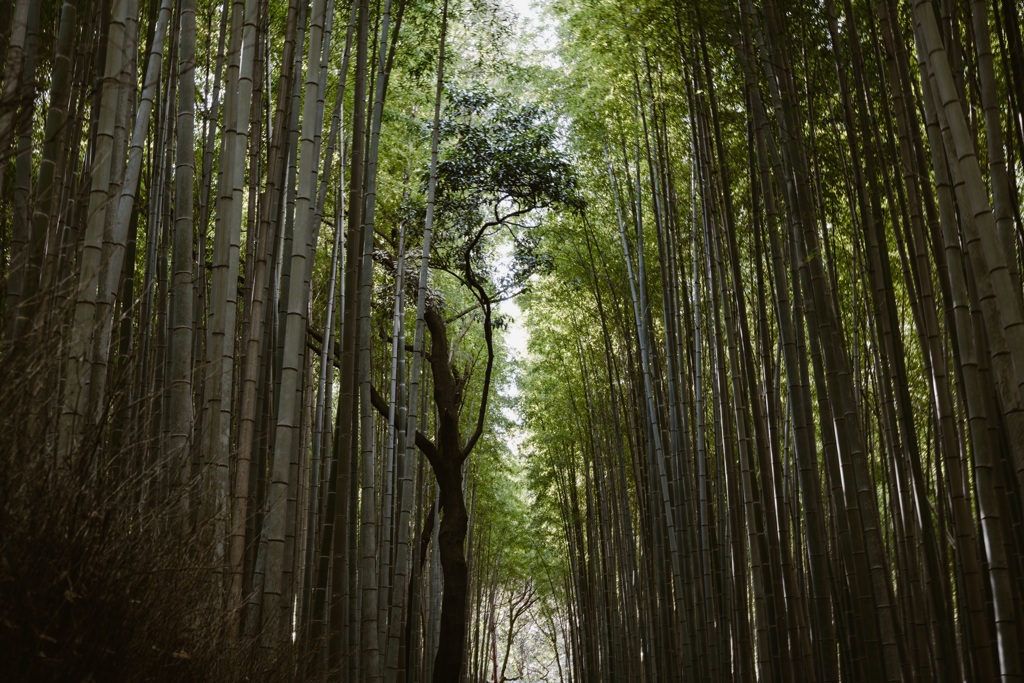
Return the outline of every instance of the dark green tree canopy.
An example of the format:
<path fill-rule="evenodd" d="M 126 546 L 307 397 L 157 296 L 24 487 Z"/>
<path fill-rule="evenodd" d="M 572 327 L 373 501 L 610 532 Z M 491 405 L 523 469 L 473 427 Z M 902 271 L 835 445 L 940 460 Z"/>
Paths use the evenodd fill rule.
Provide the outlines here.
<path fill-rule="evenodd" d="M 550 210 L 582 208 L 576 177 L 566 153 L 559 147 L 555 120 L 538 105 L 518 102 L 510 95 L 500 94 L 483 86 L 448 89 L 448 104 L 441 130 L 443 149 L 438 168 L 436 265 L 463 278 L 471 278 L 490 271 L 497 298 L 523 287 L 530 275 L 544 269 L 548 261 L 539 247 L 539 228 Z M 502 234 L 511 239 L 512 249 L 509 267 L 499 274 L 494 272 L 494 257 Z"/>

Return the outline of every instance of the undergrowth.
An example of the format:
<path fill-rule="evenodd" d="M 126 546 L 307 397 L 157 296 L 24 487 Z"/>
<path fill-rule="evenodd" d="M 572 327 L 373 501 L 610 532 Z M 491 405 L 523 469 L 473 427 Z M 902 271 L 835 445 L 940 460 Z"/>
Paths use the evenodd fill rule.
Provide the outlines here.
<path fill-rule="evenodd" d="M 109 434 L 87 435 L 68 457 L 59 459 L 55 446 L 59 420 L 59 351 L 44 343 L 5 350 L 0 360 L 0 660 L 6 681 L 284 681 L 294 678 L 289 655 L 260 649 L 257 638 L 230 637 L 233 616 L 223 603 L 222 587 L 199 542 L 201 534 L 182 512 L 184 506 L 159 485 L 166 473 L 138 441 L 109 453 Z"/>

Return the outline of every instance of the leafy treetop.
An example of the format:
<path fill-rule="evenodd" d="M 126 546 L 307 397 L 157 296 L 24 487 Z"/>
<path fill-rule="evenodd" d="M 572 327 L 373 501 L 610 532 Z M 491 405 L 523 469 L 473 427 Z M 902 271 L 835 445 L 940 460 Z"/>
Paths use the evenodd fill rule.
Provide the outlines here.
<path fill-rule="evenodd" d="M 557 144 L 555 122 L 538 105 L 518 103 L 513 97 L 480 86 L 448 89 L 448 105 L 441 129 L 443 148 L 438 167 L 436 228 L 437 232 L 436 265 L 464 280 L 480 279 L 483 272 L 494 272 L 492 259 L 503 232 L 513 244 L 509 269 L 493 278 L 495 290 L 488 294 L 496 299 L 504 298 L 525 286 L 528 276 L 547 267 L 547 260 L 539 248 L 538 227 L 549 209 L 582 207 L 571 163 Z"/>

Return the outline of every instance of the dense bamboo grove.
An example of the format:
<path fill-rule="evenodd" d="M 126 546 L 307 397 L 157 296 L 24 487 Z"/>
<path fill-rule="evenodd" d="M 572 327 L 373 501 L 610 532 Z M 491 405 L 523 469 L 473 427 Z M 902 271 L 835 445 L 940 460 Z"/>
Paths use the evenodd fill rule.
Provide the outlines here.
<path fill-rule="evenodd" d="M 655 681 L 1022 681 L 1024 676 L 1024 297 L 1021 280 L 1024 131 L 1024 10 L 1011 0 L 875 0 L 820 3 L 553 0 L 546 11 L 558 44 L 549 55 L 529 55 L 509 10 L 488 0 L 64 0 L 0 5 L 0 431 L 0 644 L 16 677 L 34 680 Z M 520 364 L 508 343 L 526 328 L 531 344 Z"/>
<path fill-rule="evenodd" d="M 470 567 L 486 580 L 491 603 L 529 583 L 527 560 L 495 555 L 515 532 L 521 549 L 530 543 L 521 528 L 498 524 L 502 516 L 526 516 L 512 486 L 502 394 L 511 377 L 497 304 L 519 292 L 539 265 L 530 231 L 539 213 L 576 202 L 569 168 L 553 146 L 553 126 L 545 113 L 494 88 L 514 65 L 497 57 L 512 37 L 513 16 L 497 5 L 400 2 L 127 0 L 42 3 L 18 0 L 3 5 L 0 195 L 3 199 L 4 553 L 4 651 L 17 653 L 11 675 L 35 680 L 101 677 L 211 679 L 459 680 L 480 601 L 470 602 Z M 152 599 L 182 603 L 145 629 Z M 166 582 L 133 580 L 121 591 L 112 577 L 167 576 Z"/>
<path fill-rule="evenodd" d="M 529 299 L 534 348 L 527 392 L 534 482 L 548 509 L 548 532 L 565 546 L 572 671 L 576 680 L 948 681 L 1021 680 L 1023 597 L 1021 520 L 1021 250 L 1022 95 L 1021 6 L 1011 2 L 831 2 L 800 5 L 742 0 L 737 3 L 645 3 L 635 6 L 556 1 L 566 79 L 553 75 L 587 193 L 587 215 L 561 219 L 555 269 Z"/>

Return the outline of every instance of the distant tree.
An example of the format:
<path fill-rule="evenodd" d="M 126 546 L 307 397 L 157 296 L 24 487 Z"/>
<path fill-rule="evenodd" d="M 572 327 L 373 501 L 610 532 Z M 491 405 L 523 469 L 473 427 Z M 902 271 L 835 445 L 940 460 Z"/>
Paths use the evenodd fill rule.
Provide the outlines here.
<path fill-rule="evenodd" d="M 432 679 L 439 683 L 459 680 L 465 645 L 468 586 L 468 571 L 464 546 L 468 528 L 468 516 L 463 489 L 463 465 L 484 432 L 495 355 L 493 329 L 499 324 L 492 307 L 525 287 L 530 275 L 545 265 L 536 230 L 548 209 L 580 207 L 570 164 L 557 146 L 555 125 L 538 106 L 519 104 L 512 97 L 481 88 L 450 91 L 446 117 L 441 126 L 443 153 L 438 167 L 435 266 L 451 274 L 472 294 L 480 314 L 486 354 L 477 415 L 467 426 L 461 418 L 467 406 L 465 392 L 474 367 L 463 367 L 452 357 L 443 302 L 429 302 L 424 319 L 432 341 L 428 359 L 433 378 L 433 397 L 438 417 L 434 440 L 418 432 L 415 441 L 430 463 L 439 487 L 441 518 L 438 535 L 443 581 L 439 644 Z M 512 240 L 511 266 L 504 272 L 495 272 L 497 248 L 503 238 Z"/>

